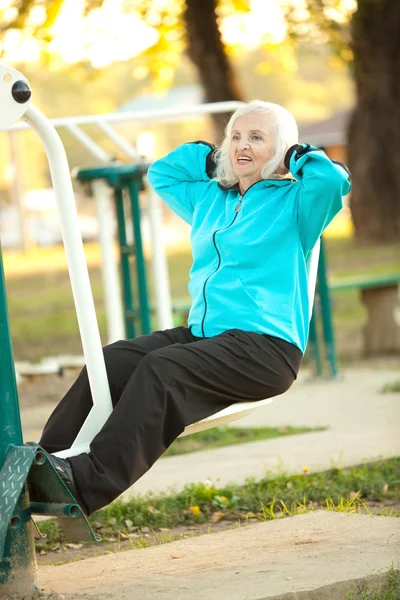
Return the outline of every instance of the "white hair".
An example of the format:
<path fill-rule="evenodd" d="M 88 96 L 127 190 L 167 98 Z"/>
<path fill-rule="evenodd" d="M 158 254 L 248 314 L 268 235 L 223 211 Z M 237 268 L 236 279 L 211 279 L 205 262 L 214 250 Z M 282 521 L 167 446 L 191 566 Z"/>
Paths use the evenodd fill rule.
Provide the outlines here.
<path fill-rule="evenodd" d="M 230 156 L 231 143 L 232 139 L 232 132 L 235 121 L 240 117 L 255 112 L 265 113 L 272 116 L 271 132 L 274 148 L 274 152 L 272 156 L 265 164 L 261 172 L 262 179 L 275 178 L 281 177 L 288 172 L 286 169 L 282 171 L 281 167 L 285 154 L 290 147 L 298 142 L 298 129 L 295 119 L 289 111 L 280 105 L 259 100 L 255 100 L 242 106 L 233 113 L 226 127 L 225 133 L 225 137 L 220 147 L 215 154 L 216 167 L 215 174 L 216 179 L 224 186 L 231 186 L 238 183 L 239 179 L 233 168 Z"/>

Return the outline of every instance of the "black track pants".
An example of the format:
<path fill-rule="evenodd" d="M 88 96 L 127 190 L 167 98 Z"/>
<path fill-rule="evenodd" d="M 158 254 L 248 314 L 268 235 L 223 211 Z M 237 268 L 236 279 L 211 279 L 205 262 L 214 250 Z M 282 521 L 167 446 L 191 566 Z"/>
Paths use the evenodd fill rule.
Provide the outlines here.
<path fill-rule="evenodd" d="M 268 336 L 237 330 L 230 330 L 211 338 L 195 338 L 187 328 L 180 327 L 157 332 L 128 341 L 120 341 L 103 348 L 114 410 L 101 430 L 91 443 L 90 452 L 70 458 L 77 486 L 82 500 L 89 514 L 108 504 L 142 476 L 184 430 L 185 426 L 211 415 L 236 402 L 259 400 L 281 394 L 289 388 L 295 379 L 302 355 L 300 351 L 292 345 Z M 50 454 L 70 447 L 93 404 L 85 367 L 76 381 L 56 408 L 46 424 L 40 443 Z"/>

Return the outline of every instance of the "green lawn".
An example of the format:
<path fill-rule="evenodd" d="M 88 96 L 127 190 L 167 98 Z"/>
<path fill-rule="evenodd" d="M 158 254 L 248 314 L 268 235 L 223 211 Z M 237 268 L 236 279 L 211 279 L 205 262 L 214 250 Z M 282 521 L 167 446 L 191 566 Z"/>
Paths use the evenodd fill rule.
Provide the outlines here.
<path fill-rule="evenodd" d="M 314 428 L 285 426 L 277 428 L 266 427 L 260 428 L 233 428 L 224 426 L 203 431 L 176 439 L 163 456 L 170 456 L 204 450 L 209 450 L 234 444 L 239 444 L 285 436 L 324 430 L 324 428 Z"/>
<path fill-rule="evenodd" d="M 64 268 L 44 273 L 33 273 L 28 275 L 8 277 L 6 272 L 9 312 L 14 351 L 16 360 L 39 360 L 42 356 L 72 353 L 81 353 L 81 348 L 68 273 Z M 400 271 L 400 244 L 393 245 L 357 247 L 350 237 L 342 238 L 327 238 L 326 243 L 329 277 L 338 277 L 368 273 L 381 274 Z M 359 356 L 361 344 L 361 333 L 365 312 L 356 290 L 334 292 L 332 299 L 334 311 L 334 322 L 339 354 L 342 359 L 351 360 Z M 191 259 L 189 251 L 169 255 L 169 269 L 173 299 L 178 300 L 188 298 L 187 285 Z M 99 267 L 89 268 L 95 302 L 103 343 L 106 344 L 106 329 L 101 271 Z M 153 297 L 153 287 L 150 263 L 148 267 L 150 292 Z M 176 325 L 182 322 L 177 316 Z"/>
<path fill-rule="evenodd" d="M 207 483 L 191 484 L 176 493 L 162 493 L 133 496 L 129 501 L 116 500 L 107 507 L 96 512 L 89 519 L 99 535 L 105 540 L 122 532 L 128 533 L 146 527 L 154 530 L 201 523 L 213 522 L 214 513 L 222 513 L 225 520 L 246 522 L 249 518 L 267 520 L 282 518 L 320 508 L 342 512 L 369 512 L 369 502 L 374 508 L 374 513 L 389 517 L 399 517 L 400 483 L 400 458 L 394 458 L 344 469 L 333 468 L 324 472 L 310 473 L 306 470 L 300 475 L 275 474 L 267 473 L 265 477 L 257 481 L 249 478 L 244 485 L 229 485 L 221 487 Z M 63 539 L 56 522 L 52 521 L 40 523 L 40 527 L 47 535 L 47 539 L 38 543 L 48 546 Z"/>

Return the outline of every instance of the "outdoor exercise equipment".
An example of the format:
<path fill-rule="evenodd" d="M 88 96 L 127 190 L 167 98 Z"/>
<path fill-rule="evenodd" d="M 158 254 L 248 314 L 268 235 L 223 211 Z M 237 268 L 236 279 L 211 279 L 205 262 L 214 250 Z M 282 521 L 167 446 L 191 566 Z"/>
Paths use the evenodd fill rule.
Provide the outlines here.
<path fill-rule="evenodd" d="M 68 538 L 96 539 L 79 506 L 57 474 L 47 456 L 39 446 L 23 446 L 22 432 L 7 311 L 6 294 L 2 258 L 0 253 L 0 467 L 0 598 L 33 598 L 37 592 L 36 565 L 31 516 L 36 513 L 57 516 Z M 57 198 L 65 249 L 70 270 L 70 276 L 87 367 L 97 409 L 89 414 L 86 425 L 99 430 L 112 405 L 89 279 L 78 222 L 68 164 L 63 146 L 53 126 L 31 102 L 31 90 L 25 77 L 19 72 L 0 63 L 0 128 L 6 127 L 19 118 L 25 119 L 40 137 L 48 157 L 52 179 Z M 37 490 L 41 502 L 30 504 L 26 483 L 28 478 Z"/>
<path fill-rule="evenodd" d="M 0 373 L 0 598 L 33 598 L 37 591 L 31 515 L 38 514 L 58 517 L 68 539 L 96 539 L 80 507 L 54 469 L 47 454 L 37 445 L 23 445 L 22 433 L 14 366 L 8 319 L 4 274 L 0 247 L 0 346 L 1 350 Z M 59 213 L 64 244 L 82 343 L 93 400 L 93 407 L 70 449 L 56 454 L 60 456 L 75 455 L 88 450 L 91 441 L 101 428 L 112 411 L 112 406 L 105 365 L 88 272 L 81 238 L 68 163 L 63 145 L 54 127 L 31 102 L 31 91 L 27 80 L 21 73 L 0 63 L 0 128 L 5 128 L 21 117 L 33 128 L 41 139 L 47 155 Z M 272 401 L 268 399 L 263 401 L 238 403 L 186 428 L 182 435 L 228 423 Z M 308 259 L 310 311 L 311 316 L 318 266 L 319 242 Z M 119 167 L 115 171 L 119 190 L 137 174 L 133 167 Z M 27 479 L 35 492 L 36 502 L 30 502 L 27 491 Z M 133 219 L 138 218 L 134 207 Z M 142 282 L 145 287 L 145 279 L 142 274 Z"/>
<path fill-rule="evenodd" d="M 78 170 L 75 175 L 80 182 L 104 182 L 112 189 L 117 220 L 120 257 L 120 264 L 123 298 L 125 334 L 129 340 L 137 336 L 137 323 L 139 320 L 139 334 L 147 334 L 151 333 L 150 316 L 146 276 L 146 268 L 143 249 L 141 229 L 141 221 L 139 201 L 139 193 L 144 187 L 143 176 L 147 170 L 147 166 L 138 164 L 112 164 L 95 168 Z M 133 230 L 133 244 L 128 244 L 127 237 L 127 206 L 128 204 Z M 135 309 L 134 302 L 132 274 L 133 265 L 135 269 L 138 293 L 138 308 Z"/>

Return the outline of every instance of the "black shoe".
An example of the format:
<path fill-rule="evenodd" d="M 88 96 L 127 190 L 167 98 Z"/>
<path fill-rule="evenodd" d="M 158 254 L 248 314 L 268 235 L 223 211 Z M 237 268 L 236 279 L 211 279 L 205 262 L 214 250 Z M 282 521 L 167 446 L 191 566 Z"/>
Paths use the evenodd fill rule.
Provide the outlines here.
<path fill-rule="evenodd" d="M 80 497 L 79 491 L 78 491 L 74 477 L 71 464 L 69 460 L 58 457 L 53 455 L 49 455 L 50 461 L 60 477 L 76 500 L 79 505 L 87 515 L 87 510 Z"/>

